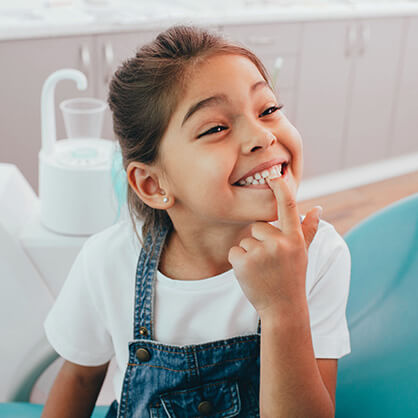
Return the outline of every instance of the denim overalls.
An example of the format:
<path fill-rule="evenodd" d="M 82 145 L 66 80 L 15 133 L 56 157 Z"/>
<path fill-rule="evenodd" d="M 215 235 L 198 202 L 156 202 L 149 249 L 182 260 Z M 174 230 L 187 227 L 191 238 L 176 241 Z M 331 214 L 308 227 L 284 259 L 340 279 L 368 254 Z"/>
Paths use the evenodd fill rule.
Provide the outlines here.
<path fill-rule="evenodd" d="M 261 330 L 259 319 L 257 333 L 200 344 L 179 346 L 162 344 L 153 340 L 153 283 L 164 241 L 168 232 L 168 228 L 160 228 L 158 232 L 158 237 L 154 246 L 150 234 L 148 234 L 138 260 L 136 276 L 133 340 L 129 343 L 129 358 L 123 381 L 120 405 L 115 400 L 111 405 L 105 417 L 149 418 L 183 418 L 204 416 L 217 417 L 259 417 L 260 341 Z"/>

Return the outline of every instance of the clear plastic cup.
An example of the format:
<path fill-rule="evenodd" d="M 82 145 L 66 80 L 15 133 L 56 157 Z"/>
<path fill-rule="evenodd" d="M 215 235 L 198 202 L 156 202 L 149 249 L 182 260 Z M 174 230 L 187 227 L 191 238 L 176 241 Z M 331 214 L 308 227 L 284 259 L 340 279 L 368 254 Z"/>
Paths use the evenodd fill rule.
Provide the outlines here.
<path fill-rule="evenodd" d="M 67 135 L 68 138 L 100 138 L 103 123 L 104 115 L 107 105 L 104 101 L 94 98 L 75 98 L 62 101 L 60 104 L 60 108 L 63 114 L 64 122 Z"/>

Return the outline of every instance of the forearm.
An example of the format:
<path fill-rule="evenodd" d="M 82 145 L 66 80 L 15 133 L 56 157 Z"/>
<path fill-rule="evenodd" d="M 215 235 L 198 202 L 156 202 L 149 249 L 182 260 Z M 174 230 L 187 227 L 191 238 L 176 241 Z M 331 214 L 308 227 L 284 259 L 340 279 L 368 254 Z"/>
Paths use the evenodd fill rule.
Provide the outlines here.
<path fill-rule="evenodd" d="M 307 302 L 304 298 L 297 307 L 282 307 L 261 317 L 261 356 L 260 375 L 260 410 L 262 418 L 333 418 L 335 414 L 334 405 L 320 374 L 314 354 L 310 328 L 309 314 Z"/>
<path fill-rule="evenodd" d="M 49 394 L 47 401 L 42 412 L 42 418 L 53 418 L 57 417 L 64 418 L 69 417 L 87 418 L 91 416 L 104 379 L 88 381 L 84 381 L 65 372 L 62 368 L 57 376 Z"/>

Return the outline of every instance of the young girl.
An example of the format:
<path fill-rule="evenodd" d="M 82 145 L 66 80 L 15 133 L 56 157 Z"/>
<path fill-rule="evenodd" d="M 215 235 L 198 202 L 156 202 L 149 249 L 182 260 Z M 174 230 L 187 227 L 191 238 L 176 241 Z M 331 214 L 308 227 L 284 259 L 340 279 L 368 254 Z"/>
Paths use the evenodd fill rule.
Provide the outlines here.
<path fill-rule="evenodd" d="M 110 360 L 115 356 L 117 365 L 114 381 L 115 398 L 106 417 L 301 417 L 334 417 L 337 359 L 351 352 L 345 312 L 350 281 L 350 255 L 347 245 L 331 224 L 321 220 L 318 206 L 299 217 L 295 200 L 302 173 L 302 143 L 300 135 L 281 111 L 282 105 L 275 96 L 265 67 L 251 51 L 199 27 L 176 25 L 159 34 L 153 42 L 142 47 L 116 71 L 110 85 L 109 102 L 129 184 L 128 205 L 131 220 L 123 220 L 86 240 L 45 323 L 46 335 L 56 351 L 66 360 L 53 386 L 42 416 L 79 417 L 91 415 Z"/>

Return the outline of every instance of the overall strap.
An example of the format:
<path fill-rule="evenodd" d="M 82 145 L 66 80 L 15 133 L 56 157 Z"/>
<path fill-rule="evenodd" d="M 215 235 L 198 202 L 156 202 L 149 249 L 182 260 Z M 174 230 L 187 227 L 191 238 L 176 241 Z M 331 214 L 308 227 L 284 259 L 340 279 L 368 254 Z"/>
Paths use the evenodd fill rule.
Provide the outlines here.
<path fill-rule="evenodd" d="M 155 241 L 153 241 L 151 231 L 149 231 L 144 241 L 144 248 L 142 248 L 138 259 L 136 274 L 136 278 L 134 302 L 134 322 L 133 336 L 134 340 L 145 338 L 152 339 L 153 333 L 153 312 L 154 290 L 154 280 L 164 242 L 169 230 L 168 227 L 163 226 L 155 229 Z"/>

